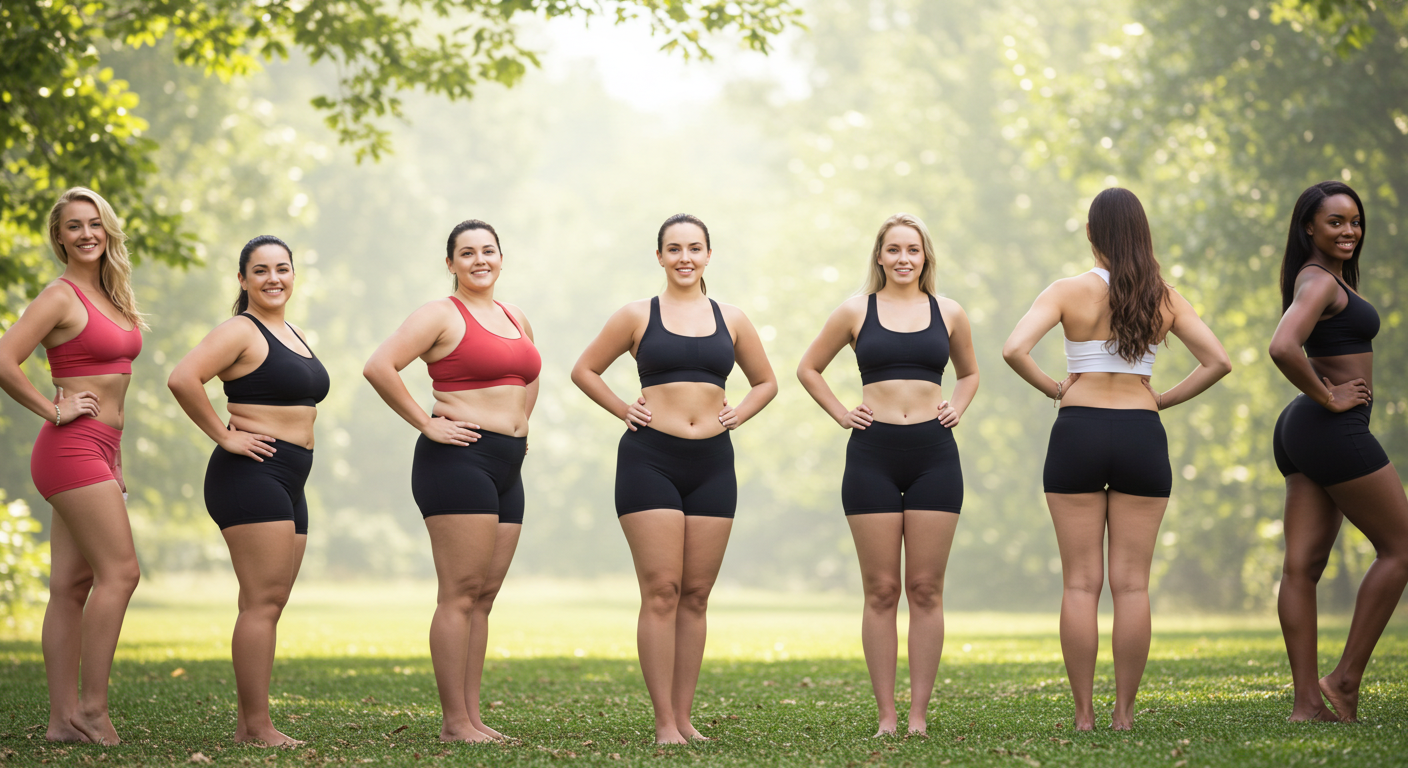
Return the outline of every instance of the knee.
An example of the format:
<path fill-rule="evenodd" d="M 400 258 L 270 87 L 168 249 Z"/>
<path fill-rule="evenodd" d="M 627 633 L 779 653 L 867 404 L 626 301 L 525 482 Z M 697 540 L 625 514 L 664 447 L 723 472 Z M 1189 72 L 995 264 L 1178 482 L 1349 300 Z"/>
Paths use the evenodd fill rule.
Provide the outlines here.
<path fill-rule="evenodd" d="M 1123 577 L 1112 575 L 1110 582 L 1110 591 L 1112 596 L 1116 598 L 1142 594 L 1147 595 L 1148 591 L 1148 574 Z"/>
<path fill-rule="evenodd" d="M 649 612 L 663 614 L 673 613 L 680 604 L 681 592 L 681 582 L 677 579 L 660 579 L 651 581 L 642 585 L 642 607 Z"/>
<path fill-rule="evenodd" d="M 88 582 L 118 590 L 130 596 L 134 592 L 140 581 L 141 574 L 139 565 L 135 558 L 130 561 L 107 569 L 95 578 L 91 578 Z"/>
<path fill-rule="evenodd" d="M 700 615 L 706 612 L 711 591 L 711 586 L 706 586 L 687 587 L 682 591 L 679 600 L 679 609 Z"/>
<path fill-rule="evenodd" d="M 500 585 L 487 587 L 482 590 L 477 597 L 474 604 L 473 609 L 476 613 L 487 616 L 491 611 L 496 598 L 500 590 Z"/>
<path fill-rule="evenodd" d="M 908 602 L 911 611 L 928 611 L 941 610 L 943 601 L 943 579 L 916 579 L 908 581 L 906 588 Z"/>
<path fill-rule="evenodd" d="M 1319 582 L 1329 562 L 1329 557 L 1327 553 L 1325 556 L 1305 557 L 1295 557 L 1287 556 L 1283 565 L 1283 577 L 1290 579 L 1298 579 L 1315 583 Z"/>
<path fill-rule="evenodd" d="M 892 612 L 897 610 L 898 605 L 902 590 L 899 582 L 887 579 L 867 584 L 865 591 L 866 607 L 870 610 L 880 612 Z"/>
<path fill-rule="evenodd" d="M 1087 572 L 1065 573 L 1063 580 L 1064 591 L 1069 594 L 1073 593 L 1098 598 L 1102 591 L 1104 575 L 1099 569 Z"/>
<path fill-rule="evenodd" d="M 484 581 L 480 579 L 464 579 L 455 583 L 449 588 L 441 588 L 438 601 L 438 606 L 467 615 L 475 611 L 484 590 Z"/>

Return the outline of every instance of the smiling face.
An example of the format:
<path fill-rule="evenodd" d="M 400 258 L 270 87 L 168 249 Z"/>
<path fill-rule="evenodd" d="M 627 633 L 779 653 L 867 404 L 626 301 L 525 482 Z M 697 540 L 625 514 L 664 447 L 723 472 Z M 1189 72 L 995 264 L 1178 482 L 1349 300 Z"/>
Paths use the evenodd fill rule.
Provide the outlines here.
<path fill-rule="evenodd" d="M 886 280 L 897 285 L 909 285 L 915 283 L 922 276 L 925 260 L 922 237 L 915 228 L 905 225 L 895 225 L 888 229 L 883 239 L 878 262 L 885 274 Z"/>
<path fill-rule="evenodd" d="M 1362 219 L 1358 206 L 1349 195 L 1337 194 L 1326 198 L 1306 228 L 1316 250 L 1331 259 L 1343 262 L 1352 258 L 1363 234 Z"/>
<path fill-rule="evenodd" d="M 108 234 L 103 226 L 97 206 L 86 200 L 76 200 L 64 206 L 60 215 L 58 235 L 65 257 L 69 262 L 90 263 L 97 263 L 107 250 Z"/>
<path fill-rule="evenodd" d="M 692 287 L 698 284 L 711 257 L 706 235 L 702 228 L 692 223 L 685 222 L 672 225 L 665 230 L 661 239 L 661 249 L 657 251 L 657 258 L 672 285 L 683 288 Z"/>
<path fill-rule="evenodd" d="M 502 265 L 502 255 L 495 235 L 488 230 L 476 228 L 463 231 L 456 237 L 453 254 L 447 261 L 448 270 L 456 276 L 458 287 L 473 291 L 489 290 L 498 278 Z"/>
<path fill-rule="evenodd" d="M 247 291 L 250 305 L 265 311 L 275 311 L 285 306 L 292 293 L 295 277 L 291 256 L 288 251 L 276 244 L 261 245 L 251 253 L 243 274 L 239 275 L 241 288 Z"/>

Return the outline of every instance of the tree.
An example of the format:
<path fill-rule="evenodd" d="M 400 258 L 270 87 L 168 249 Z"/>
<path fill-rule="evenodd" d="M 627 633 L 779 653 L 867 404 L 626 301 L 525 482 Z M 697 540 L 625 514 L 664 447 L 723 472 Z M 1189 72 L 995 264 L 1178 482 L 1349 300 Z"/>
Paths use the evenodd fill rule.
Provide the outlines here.
<path fill-rule="evenodd" d="M 191 239 L 183 233 L 180 214 L 161 212 L 142 197 L 150 177 L 158 171 L 152 159 L 155 144 L 143 135 L 148 126 L 138 115 L 139 96 L 103 66 L 98 46 L 151 46 L 170 38 L 176 60 L 225 80 L 254 72 L 264 60 L 285 59 L 298 50 L 313 63 L 329 62 L 336 71 L 337 90 L 311 99 L 341 142 L 355 146 L 358 158 L 380 159 L 390 149 L 387 129 L 378 121 L 402 116 L 401 92 L 417 89 L 453 100 L 469 99 L 483 82 L 513 86 L 538 59 L 535 52 L 519 43 L 517 21 L 528 18 L 608 16 L 617 22 L 644 17 L 664 42 L 661 47 L 691 57 L 709 57 L 706 34 L 735 33 L 752 49 L 768 51 L 770 40 L 800 17 L 790 0 L 396 0 L 384 3 L 331 0 L 116 0 L 82 3 L 59 0 L 25 0 L 0 5 L 0 161 L 0 291 L 0 324 L 13 319 L 16 302 L 36 292 L 49 272 L 44 218 L 58 189 L 77 184 L 95 187 L 124 215 L 136 256 L 184 266 L 197 260 Z"/>

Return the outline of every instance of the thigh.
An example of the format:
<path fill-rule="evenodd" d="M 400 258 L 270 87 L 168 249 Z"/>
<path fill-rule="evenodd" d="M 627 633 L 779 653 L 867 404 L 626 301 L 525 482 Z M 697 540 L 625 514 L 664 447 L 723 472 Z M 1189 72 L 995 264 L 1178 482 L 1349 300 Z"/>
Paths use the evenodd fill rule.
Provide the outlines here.
<path fill-rule="evenodd" d="M 1108 495 L 1107 520 L 1109 541 L 1108 570 L 1112 590 L 1122 586 L 1147 587 L 1152 559 L 1158 536 L 1159 528 L 1168 503 L 1167 497 L 1131 495 L 1111 490 Z"/>
<path fill-rule="evenodd" d="M 101 575 L 106 567 L 133 566 L 137 561 L 130 523 L 122 494 L 115 479 L 80 487 L 54 494 L 49 500 L 57 517 L 61 517 L 81 557 L 96 574 Z"/>
<path fill-rule="evenodd" d="M 495 544 L 485 591 L 489 593 L 497 593 L 505 579 L 515 553 L 519 540 L 522 528 L 521 524 L 503 522 L 502 518 L 497 526 Z"/>
<path fill-rule="evenodd" d="M 959 518 L 956 512 L 928 510 L 910 510 L 903 514 L 904 569 L 907 582 L 926 581 L 942 582 Z"/>
<path fill-rule="evenodd" d="M 274 457 L 261 462 L 246 456 L 236 455 L 216 446 L 208 462 L 204 483 L 204 499 L 208 514 L 223 531 L 233 526 L 280 521 L 295 522 L 297 517 L 295 494 L 278 476 Z M 296 496 L 302 497 L 301 486 Z M 304 528 L 306 533 L 306 506 Z"/>
<path fill-rule="evenodd" d="M 478 592 L 487 584 L 492 567 L 499 523 L 496 516 L 483 514 L 443 514 L 424 518 L 430 538 L 435 567 L 442 597 L 446 597 L 446 590 L 456 593 L 468 590 Z"/>
<path fill-rule="evenodd" d="M 515 472 L 511 483 L 499 494 L 498 519 L 501 524 L 512 524 L 521 528 L 524 519 L 526 504 L 525 491 L 520 472 Z M 516 533 L 514 539 L 516 543 L 517 538 Z"/>
<path fill-rule="evenodd" d="M 863 585 L 868 593 L 875 585 L 886 584 L 896 586 L 900 583 L 902 551 L 906 514 L 898 512 L 848 515 L 846 519 L 852 534 L 858 558 Z"/>
<path fill-rule="evenodd" d="M 1393 465 L 1389 464 L 1366 476 L 1327 487 L 1326 491 L 1346 517 L 1367 537 L 1381 556 L 1408 553 L 1408 502 L 1402 482 Z"/>
<path fill-rule="evenodd" d="M 847 516 L 881 513 L 901 513 L 904 508 L 904 497 L 897 475 L 897 467 L 891 462 L 885 461 L 882 451 L 876 446 L 870 444 L 868 437 L 862 432 L 853 431 L 847 445 L 846 459 L 841 488 L 842 505 Z"/>
<path fill-rule="evenodd" d="M 670 457 L 653 451 L 641 442 L 635 433 L 627 432 L 622 438 L 619 445 L 615 479 L 615 505 L 618 516 L 624 516 L 649 510 L 664 509 L 684 511 L 683 497 L 668 467 Z"/>
<path fill-rule="evenodd" d="M 648 509 L 620 516 L 619 520 L 631 552 L 638 579 L 642 585 L 664 581 L 680 581 L 683 577 L 685 550 L 686 518 L 682 511 L 670 509 Z"/>
<path fill-rule="evenodd" d="M 1104 543 L 1109 493 L 1102 491 L 1097 493 L 1067 494 L 1047 493 L 1046 497 L 1053 522 L 1062 564 L 1063 580 L 1067 586 L 1079 584 L 1088 588 L 1098 589 L 1103 580 Z"/>
<path fill-rule="evenodd" d="M 232 565 L 243 592 L 254 594 L 286 592 L 293 582 L 301 559 L 302 544 L 306 543 L 306 538 L 297 534 L 292 520 L 240 525 L 224 529 L 222 533 L 230 552 Z"/>
<path fill-rule="evenodd" d="M 916 510 L 933 510 L 956 514 L 961 511 L 964 495 L 963 478 L 957 445 L 950 437 L 947 442 L 921 454 L 924 465 L 904 493 L 904 508 L 906 513 Z M 911 518 L 906 514 L 906 538 L 909 534 L 908 522 Z"/>
<path fill-rule="evenodd" d="M 1096 419 L 1075 417 L 1064 413 L 1059 415 L 1051 430 L 1043 472 L 1043 486 L 1047 495 L 1076 496 L 1103 492 L 1108 481 L 1106 469 L 1109 457 L 1109 437 L 1106 423 Z"/>
<path fill-rule="evenodd" d="M 1131 420 L 1118 422 L 1118 428 L 1112 432 L 1113 448 L 1109 457 L 1109 490 L 1125 496 L 1155 497 L 1164 499 L 1165 505 L 1171 492 L 1172 476 L 1166 433 L 1161 423 L 1156 418 L 1148 420 Z M 1113 510 L 1114 496 L 1112 492 L 1111 505 Z"/>
<path fill-rule="evenodd" d="M 689 492 L 681 497 L 681 506 L 685 514 L 690 517 L 702 516 L 733 519 L 737 506 L 737 483 L 733 455 L 731 451 L 710 457 L 702 477 L 698 478 L 697 483 Z"/>
<path fill-rule="evenodd" d="M 1285 569 L 1295 571 L 1321 570 L 1328 561 L 1343 520 L 1334 500 L 1326 490 L 1299 471 L 1285 476 L 1286 493 L 1283 529 L 1285 552 Z"/>
<path fill-rule="evenodd" d="M 733 521 L 729 517 L 685 516 L 685 523 L 681 585 L 683 591 L 689 592 L 709 589 L 716 581 L 726 549 Z"/>
<path fill-rule="evenodd" d="M 489 468 L 481 465 L 474 445 L 456 446 L 437 443 L 422 435 L 417 441 L 413 460 L 411 481 L 413 497 L 424 518 L 445 515 L 476 514 L 499 515 L 499 489 Z"/>
<path fill-rule="evenodd" d="M 93 571 L 80 552 L 78 546 L 62 516 L 54 513 L 50 526 L 50 582 L 51 590 L 57 591 L 61 589 L 80 589 L 86 591 L 93 579 Z"/>

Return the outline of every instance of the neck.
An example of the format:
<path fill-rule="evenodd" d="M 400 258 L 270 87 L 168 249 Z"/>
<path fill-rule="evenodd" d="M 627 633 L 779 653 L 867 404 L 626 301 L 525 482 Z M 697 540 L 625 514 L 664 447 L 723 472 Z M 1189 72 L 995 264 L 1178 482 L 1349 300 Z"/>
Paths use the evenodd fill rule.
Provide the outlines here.
<path fill-rule="evenodd" d="M 667 298 L 672 301 L 683 302 L 696 301 L 706 297 L 697 282 L 693 285 L 689 286 L 678 286 L 672 283 L 667 284 L 666 289 L 662 295 L 662 298 Z"/>
<path fill-rule="evenodd" d="M 462 284 L 458 284 L 454 295 L 463 303 L 467 305 L 490 306 L 494 303 L 493 292 L 493 285 L 482 291 L 471 290 Z"/>
<path fill-rule="evenodd" d="M 1328 270 L 1336 276 L 1343 278 L 1343 272 L 1344 260 L 1328 256 L 1322 252 L 1317 248 L 1305 264 L 1314 264 L 1322 267 Z"/>
<path fill-rule="evenodd" d="M 66 266 L 62 276 L 71 282 L 96 289 L 101 287 L 101 261 L 89 264 L 70 261 Z"/>
<path fill-rule="evenodd" d="M 284 324 L 285 315 L 285 307 L 281 306 L 274 308 L 267 308 L 261 307 L 252 302 L 250 302 L 245 312 L 255 316 L 267 326 L 271 325 L 276 326 Z"/>
<path fill-rule="evenodd" d="M 884 296 L 888 299 L 893 299 L 899 301 L 913 300 L 926 295 L 917 280 L 905 285 L 898 284 L 893 281 L 887 280 L 886 285 L 876 293 Z"/>

